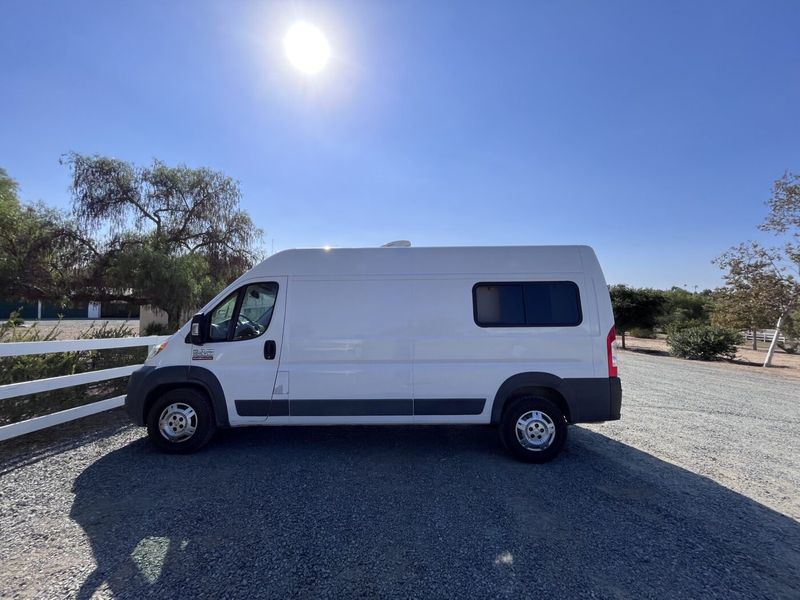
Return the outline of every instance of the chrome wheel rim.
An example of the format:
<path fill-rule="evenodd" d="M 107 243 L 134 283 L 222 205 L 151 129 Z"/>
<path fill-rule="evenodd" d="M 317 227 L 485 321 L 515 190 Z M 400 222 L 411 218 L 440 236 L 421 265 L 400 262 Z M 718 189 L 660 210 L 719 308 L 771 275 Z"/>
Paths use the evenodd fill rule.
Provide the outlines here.
<path fill-rule="evenodd" d="M 162 412 L 159 418 L 159 430 L 162 436 L 169 441 L 174 443 L 178 443 L 186 441 L 192 437 L 197 429 L 198 421 L 198 417 L 195 411 L 190 405 L 183 403 L 173 403 L 166 407 Z"/>
<path fill-rule="evenodd" d="M 552 445 L 556 435 L 556 431 L 555 424 L 549 415 L 540 411 L 528 411 L 518 418 L 516 425 L 516 433 L 518 441 L 523 448 L 532 451 L 541 451 L 546 449 Z"/>

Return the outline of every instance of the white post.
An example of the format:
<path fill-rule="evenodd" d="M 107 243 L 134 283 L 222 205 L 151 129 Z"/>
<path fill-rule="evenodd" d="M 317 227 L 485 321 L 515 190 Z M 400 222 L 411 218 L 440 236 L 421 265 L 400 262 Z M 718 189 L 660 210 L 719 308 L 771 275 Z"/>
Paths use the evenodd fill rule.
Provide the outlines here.
<path fill-rule="evenodd" d="M 41 322 L 42 314 L 42 301 L 38 299 L 37 304 L 37 320 Z"/>
<path fill-rule="evenodd" d="M 781 313 L 777 323 L 775 331 L 767 353 L 763 367 L 767 367 L 771 366 L 772 361 L 775 349 L 781 330 L 785 315 L 785 313 Z"/>

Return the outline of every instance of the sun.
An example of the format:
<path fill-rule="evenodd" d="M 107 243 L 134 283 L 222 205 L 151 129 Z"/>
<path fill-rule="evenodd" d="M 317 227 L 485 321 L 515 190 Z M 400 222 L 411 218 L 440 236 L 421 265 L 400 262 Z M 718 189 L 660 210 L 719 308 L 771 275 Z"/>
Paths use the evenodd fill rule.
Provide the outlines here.
<path fill-rule="evenodd" d="M 299 21 L 291 26 L 283 39 L 283 43 L 287 58 L 292 65 L 303 73 L 311 75 L 318 73 L 327 65 L 330 57 L 330 45 L 321 30 L 310 23 Z"/>

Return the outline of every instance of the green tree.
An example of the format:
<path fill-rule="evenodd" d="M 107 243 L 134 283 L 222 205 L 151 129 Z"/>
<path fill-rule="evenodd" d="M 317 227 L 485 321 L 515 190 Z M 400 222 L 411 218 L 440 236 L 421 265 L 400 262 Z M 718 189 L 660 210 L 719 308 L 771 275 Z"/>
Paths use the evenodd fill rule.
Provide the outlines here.
<path fill-rule="evenodd" d="M 18 183 L 10 177 L 4 168 L 0 167 L 0 207 L 5 207 L 11 204 L 18 204 Z"/>
<path fill-rule="evenodd" d="M 711 310 L 711 321 L 714 325 L 740 331 L 749 331 L 752 335 L 752 346 L 753 350 L 758 350 L 757 330 L 771 327 L 776 321 L 779 315 L 779 308 L 773 302 L 772 286 L 774 282 L 768 277 L 759 276 L 744 278 L 739 276 L 735 282 L 717 290 L 713 294 L 713 306 Z"/>
<path fill-rule="evenodd" d="M 654 327 L 659 317 L 662 313 L 665 300 L 663 295 L 660 291 L 644 288 L 633 288 L 623 284 L 618 284 L 609 287 L 616 326 L 621 336 L 622 348 L 625 348 L 625 331 L 636 328 L 650 329 Z"/>
<path fill-rule="evenodd" d="M 746 243 L 732 248 L 715 261 L 725 272 L 726 288 L 733 294 L 739 294 L 742 298 L 760 294 L 756 301 L 777 316 L 775 323 L 775 333 L 764 362 L 765 368 L 771 365 L 778 339 L 788 317 L 800 304 L 800 176 L 788 172 L 774 183 L 771 197 L 767 202 L 769 213 L 760 228 L 783 238 L 784 244 L 778 247 L 766 247 L 754 242 Z"/>
<path fill-rule="evenodd" d="M 676 326 L 684 326 L 688 324 L 707 324 L 709 320 L 710 307 L 712 302 L 712 290 L 705 290 L 699 293 L 691 292 L 679 287 L 675 286 L 668 290 L 661 292 L 664 298 L 663 313 L 658 319 L 658 326 L 664 329 Z"/>
<path fill-rule="evenodd" d="M 7 298 L 30 300 L 43 299 L 62 300 L 68 296 L 73 268 L 81 262 L 86 249 L 77 243 L 73 224 L 60 213 L 41 204 L 23 204 L 18 197 L 17 184 L 4 170 L 0 169 L 0 264 L 0 287 Z"/>
<path fill-rule="evenodd" d="M 241 193 L 237 182 L 224 174 L 204 168 L 170 167 L 157 160 L 145 168 L 116 159 L 72 153 L 61 159 L 70 169 L 72 180 L 71 190 L 77 237 L 85 250 L 87 259 L 77 266 L 75 296 L 86 294 L 95 299 L 124 299 L 153 305 L 166 311 L 171 326 L 177 326 L 183 312 L 201 304 L 260 259 L 261 232 L 240 207 Z"/>

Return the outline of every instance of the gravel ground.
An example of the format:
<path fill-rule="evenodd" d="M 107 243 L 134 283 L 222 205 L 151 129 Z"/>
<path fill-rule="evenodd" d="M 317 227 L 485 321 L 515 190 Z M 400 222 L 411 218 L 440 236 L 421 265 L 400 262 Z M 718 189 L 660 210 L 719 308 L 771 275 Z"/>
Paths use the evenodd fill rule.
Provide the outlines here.
<path fill-rule="evenodd" d="M 509 459 L 489 427 L 267 428 L 223 432 L 204 452 L 184 457 L 159 455 L 118 410 L 0 445 L 0 593 L 1 597 L 77 598 L 331 598 L 364 597 L 431 598 L 495 597 L 656 598 L 800 598 L 800 471 L 798 447 L 800 412 L 796 380 L 661 357 L 623 353 L 623 421 L 572 429 L 565 453 L 547 466 L 525 465 Z"/>

